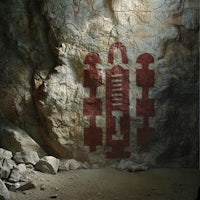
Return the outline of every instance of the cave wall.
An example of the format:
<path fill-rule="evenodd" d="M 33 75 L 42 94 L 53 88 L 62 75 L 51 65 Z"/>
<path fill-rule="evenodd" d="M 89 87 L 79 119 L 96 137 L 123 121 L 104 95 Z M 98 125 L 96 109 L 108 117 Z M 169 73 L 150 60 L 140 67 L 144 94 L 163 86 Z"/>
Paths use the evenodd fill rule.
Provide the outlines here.
<path fill-rule="evenodd" d="M 198 82 L 199 48 L 198 44 L 199 26 L 199 1 L 182 0 L 174 1 L 159 0 L 155 1 L 149 0 L 114 0 L 110 1 L 76 0 L 34 0 L 0 1 L 0 49 L 0 117 L 5 118 L 28 133 L 48 154 L 97 163 L 106 164 L 124 158 L 128 158 L 143 162 L 148 162 L 151 166 L 178 167 L 198 167 Z M 117 74 L 123 73 L 123 106 L 119 108 L 118 115 L 112 114 L 112 86 L 112 73 Z M 119 66 L 114 69 L 111 73 L 112 66 Z"/>

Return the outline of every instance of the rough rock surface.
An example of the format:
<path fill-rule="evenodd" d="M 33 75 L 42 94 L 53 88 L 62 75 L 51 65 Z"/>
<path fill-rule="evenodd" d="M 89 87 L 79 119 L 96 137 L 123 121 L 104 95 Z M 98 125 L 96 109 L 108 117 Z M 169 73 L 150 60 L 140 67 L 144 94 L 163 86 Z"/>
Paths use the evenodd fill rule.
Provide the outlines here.
<path fill-rule="evenodd" d="M 8 180 L 10 181 L 8 182 L 13 182 L 14 183 L 19 182 L 21 177 L 20 170 L 18 167 L 18 166 L 14 167 L 13 168 L 10 175 Z"/>
<path fill-rule="evenodd" d="M 13 160 L 9 159 L 0 159 L 0 179 L 7 179 L 9 176 L 11 172 L 11 171 L 13 168 L 14 166 L 15 168 L 16 164 Z"/>
<path fill-rule="evenodd" d="M 59 167 L 59 163 L 60 163 L 59 159 L 56 158 L 52 156 L 46 156 L 41 159 L 40 160 L 37 164 L 36 162 L 35 168 L 40 171 L 44 173 L 55 174 L 57 173 Z"/>
<path fill-rule="evenodd" d="M 2 180 L 0 178 L 0 199 L 3 200 L 9 200 L 10 198 L 10 193 Z"/>
<path fill-rule="evenodd" d="M 121 160 L 118 165 L 117 168 L 121 170 L 128 169 L 135 163 L 133 161 L 125 160 Z"/>
<path fill-rule="evenodd" d="M 107 163 L 105 152 L 110 150 L 106 145 L 106 114 L 105 110 L 106 100 L 105 90 L 106 84 L 105 71 L 111 67 L 107 60 L 110 45 L 115 42 L 121 42 L 127 47 L 128 61 L 126 68 L 130 74 L 130 90 L 129 95 L 130 107 L 130 138 L 128 150 L 133 161 L 146 162 L 153 166 L 178 167 L 196 167 L 198 163 L 198 59 L 199 7 L 199 0 L 173 0 L 169 1 L 161 0 L 121 0 L 104 1 L 100 0 L 87 0 L 81 1 L 73 0 L 64 0 L 60 1 L 50 0 L 22 1 L 9 0 L 0 2 L 0 49 L 0 115 L 13 123 L 17 129 L 6 129 L 5 135 L 0 134 L 0 144 L 11 151 L 10 133 L 25 131 L 50 154 L 70 159 L 74 158 L 81 161 L 89 161 L 93 163 Z M 84 87 L 84 69 L 88 69 L 88 65 L 83 63 L 87 52 L 97 52 L 101 58 L 101 63 L 97 67 L 102 71 L 102 84 L 97 91 L 97 97 L 102 100 L 102 115 L 96 118 L 96 127 L 101 127 L 103 132 L 102 141 L 102 146 L 98 146 L 96 152 L 91 152 L 86 144 L 84 146 L 84 128 L 89 126 L 89 117 L 83 115 L 83 100 L 89 96 L 89 89 Z M 157 130 L 150 142 L 142 147 L 137 142 L 137 129 L 143 126 L 143 118 L 137 115 L 136 108 L 137 99 L 142 96 L 141 88 L 136 83 L 136 70 L 142 67 L 135 61 L 140 54 L 146 52 L 152 54 L 155 62 L 149 67 L 155 71 L 155 85 L 149 90 L 149 97 L 155 100 L 155 116 L 149 118 L 149 124 Z M 115 63 L 121 62 L 121 56 L 118 50 L 115 54 Z M 21 147 L 16 151 L 22 151 Z"/>
<path fill-rule="evenodd" d="M 1 118 L 0 121 L 0 146 L 4 148 L 5 149 L 9 150 L 14 153 L 16 152 L 23 151 L 28 151 L 33 150 L 31 151 L 36 151 L 40 154 L 43 155 L 45 154 L 41 147 L 24 131 L 5 119 Z M 5 151 L 6 154 L 9 154 L 9 156 L 13 155 L 11 154 L 10 153 Z"/>
<path fill-rule="evenodd" d="M 77 169 L 81 167 L 81 164 L 77 161 L 74 159 L 70 159 L 68 160 L 60 160 L 59 169 L 59 170 L 64 171 L 73 170 Z"/>
<path fill-rule="evenodd" d="M 2 148 L 0 148 L 0 159 L 10 159 L 14 156 L 13 155 L 11 151 L 8 151 Z"/>
<path fill-rule="evenodd" d="M 21 152 L 16 152 L 16 153 L 13 158 L 14 159 L 16 163 L 22 163 L 35 165 L 39 160 L 39 156 L 38 156 L 37 152 L 33 151 L 23 151 Z"/>

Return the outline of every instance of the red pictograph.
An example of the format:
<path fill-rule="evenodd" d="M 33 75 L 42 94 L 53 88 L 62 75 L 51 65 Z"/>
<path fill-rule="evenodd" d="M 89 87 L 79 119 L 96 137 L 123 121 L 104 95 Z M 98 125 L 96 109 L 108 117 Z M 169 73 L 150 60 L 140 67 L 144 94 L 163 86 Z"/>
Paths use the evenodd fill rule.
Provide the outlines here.
<path fill-rule="evenodd" d="M 101 99 L 96 98 L 96 94 L 97 88 L 98 87 L 102 85 L 102 78 L 99 72 L 99 69 L 96 68 L 96 64 L 101 64 L 101 60 L 99 54 L 95 53 L 96 52 L 92 52 L 87 54 L 85 58 L 84 63 L 89 65 L 89 69 L 88 70 L 84 70 L 84 87 L 88 87 L 90 90 L 90 96 L 89 98 L 85 98 L 83 104 L 83 114 L 90 117 L 90 126 L 85 128 L 84 129 L 84 143 L 85 145 L 90 147 L 90 151 L 96 151 L 96 146 L 101 145 L 102 145 L 102 130 L 100 127 L 96 127 L 96 116 L 101 116 L 102 114 L 102 103 Z"/>
<path fill-rule="evenodd" d="M 143 118 L 143 127 L 141 128 L 137 128 L 137 143 L 139 146 L 143 146 L 148 143 L 151 138 L 155 132 L 155 128 L 149 127 L 149 117 L 155 116 L 154 101 L 154 99 L 150 99 L 148 98 L 149 94 L 149 88 L 154 87 L 154 77 L 155 75 L 154 70 L 151 70 L 148 68 L 149 64 L 154 63 L 154 59 L 152 55 L 147 53 L 144 53 L 137 58 L 137 63 L 139 63 L 142 65 L 142 69 L 137 69 L 136 72 L 136 80 L 137 86 L 139 86 L 143 88 L 142 93 L 142 97 L 141 99 L 137 99 L 136 106 L 136 112 L 137 116 L 142 116 Z"/>
<path fill-rule="evenodd" d="M 106 157 L 110 159 L 119 158 L 126 158 L 130 157 L 130 152 L 124 149 L 130 145 L 130 132 L 129 89 L 130 80 L 129 79 L 129 70 L 117 64 L 110 69 L 106 69 L 106 136 L 106 146 L 111 148 L 106 154 Z M 90 151 L 96 151 L 97 146 L 102 146 L 102 128 L 96 126 L 96 116 L 102 116 L 102 100 L 96 97 L 97 93 L 97 88 L 102 85 L 102 77 L 99 70 L 95 66 L 102 63 L 99 54 L 92 52 L 86 55 L 84 63 L 89 65 L 88 69 L 84 71 L 84 87 L 90 88 L 90 93 L 89 97 L 84 99 L 83 106 L 83 114 L 89 117 L 90 126 L 84 128 L 84 145 L 89 146 Z M 143 53 L 137 59 L 137 63 L 141 63 L 142 68 L 136 70 L 136 80 L 137 86 L 142 87 L 142 98 L 136 100 L 136 115 L 143 118 L 143 127 L 137 129 L 137 144 L 142 147 L 148 143 L 155 132 L 154 128 L 149 126 L 149 117 L 155 116 L 154 99 L 149 99 L 149 88 L 154 87 L 154 79 L 155 75 L 154 70 L 149 70 L 149 64 L 154 63 L 154 59 L 152 55 L 147 53 Z M 108 63 L 113 64 L 114 62 L 114 53 L 116 49 L 120 51 L 123 65 L 128 63 L 128 60 L 126 48 L 122 43 L 116 42 L 111 45 L 108 55 Z"/>
<path fill-rule="evenodd" d="M 130 119 L 129 110 L 129 70 L 125 69 L 120 65 L 116 65 L 109 69 L 106 70 L 106 136 L 107 146 L 111 147 L 111 151 L 106 153 L 107 158 L 126 158 L 130 156 L 130 152 L 124 150 L 125 147 L 129 146 Z M 122 43 L 118 42 L 113 44 L 112 44 L 109 50 L 108 59 L 109 64 L 113 64 L 114 57 L 113 55 L 116 48 L 121 51 L 123 65 L 128 63 L 126 48 Z"/>

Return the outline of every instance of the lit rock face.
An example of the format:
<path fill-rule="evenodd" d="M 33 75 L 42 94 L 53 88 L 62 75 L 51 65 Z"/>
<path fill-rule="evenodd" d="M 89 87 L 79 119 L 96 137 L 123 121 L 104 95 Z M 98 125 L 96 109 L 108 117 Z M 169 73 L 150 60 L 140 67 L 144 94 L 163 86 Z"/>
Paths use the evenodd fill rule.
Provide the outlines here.
<path fill-rule="evenodd" d="M 109 103 L 107 99 L 109 95 L 106 74 L 114 65 L 119 65 L 128 71 L 128 85 L 124 91 L 128 96 L 128 102 L 125 107 L 128 111 L 128 138 L 124 149 L 121 143 L 117 144 L 113 151 L 121 158 L 131 157 L 139 162 L 147 162 L 151 165 L 158 166 L 197 166 L 198 132 L 198 39 L 198 1 L 184 1 L 146 0 L 142 1 L 136 0 L 115 0 L 109 1 L 97 0 L 71 1 L 73 0 L 23 1 L 8 0 L 0 2 L 1 16 L 1 37 L 0 44 L 1 48 L 0 55 L 1 61 L 0 86 L 1 90 L 0 105 L 1 117 L 8 119 L 24 130 L 50 154 L 66 158 L 70 158 L 104 164 L 112 158 L 117 156 L 108 156 L 107 152 L 112 151 L 107 138 L 109 133 L 108 107 Z M 154 99 L 152 107 L 156 111 L 148 115 L 145 110 L 149 123 L 147 127 L 152 127 L 153 133 L 151 139 L 145 139 L 147 131 L 143 131 L 144 135 L 142 142 L 138 142 L 138 128 L 145 126 L 143 116 L 137 113 L 137 99 L 141 99 L 144 88 L 137 82 L 137 69 L 142 69 L 142 62 L 137 62 L 138 56 L 144 53 L 152 55 L 155 61 L 147 67 L 155 73 L 153 86 L 149 87 L 147 93 L 149 99 Z M 84 70 L 88 70 L 93 67 L 102 79 L 97 87 L 90 83 L 90 88 L 85 82 L 90 76 L 84 77 Z M 122 55 L 119 46 L 113 51 L 113 64 L 108 63 L 108 55 L 111 45 L 117 42 L 122 43 L 126 49 L 128 62 L 123 64 Z M 100 107 L 93 106 L 97 109 L 95 118 L 90 109 L 87 115 L 85 110 L 89 105 L 84 103 L 91 95 L 92 87 L 95 91 L 95 98 L 100 100 Z M 120 137 L 121 130 L 117 120 L 121 120 L 120 116 L 126 116 L 123 112 L 118 115 L 113 114 L 115 121 L 114 125 L 119 138 L 110 138 L 117 141 L 124 139 Z M 92 64 L 84 61 L 88 52 L 95 52 L 99 57 L 98 63 Z M 95 128 L 89 132 L 99 135 L 90 142 L 84 133 L 86 128 L 91 126 L 91 119 Z M 116 151 L 122 147 L 123 152 L 128 152 L 125 156 Z M 89 148 L 88 143 L 93 143 L 95 147 Z M 94 143 L 97 139 L 97 149 Z M 101 132 L 96 131 L 98 126 Z"/>

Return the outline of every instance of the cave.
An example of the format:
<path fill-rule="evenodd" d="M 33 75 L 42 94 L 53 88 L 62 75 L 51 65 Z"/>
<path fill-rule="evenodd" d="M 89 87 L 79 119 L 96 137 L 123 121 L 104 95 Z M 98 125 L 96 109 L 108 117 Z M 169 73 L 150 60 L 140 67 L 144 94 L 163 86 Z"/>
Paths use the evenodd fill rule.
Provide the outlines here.
<path fill-rule="evenodd" d="M 199 0 L 156 0 L 39 0 L 0 0 L 0 124 L 0 199 L 37 199 L 44 200 L 50 198 L 80 200 L 98 200 L 102 199 L 129 200 L 192 200 L 197 198 L 200 182 L 199 129 Z"/>

